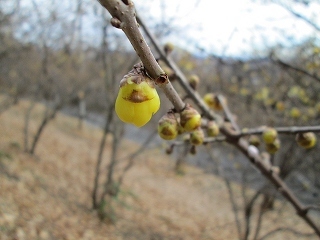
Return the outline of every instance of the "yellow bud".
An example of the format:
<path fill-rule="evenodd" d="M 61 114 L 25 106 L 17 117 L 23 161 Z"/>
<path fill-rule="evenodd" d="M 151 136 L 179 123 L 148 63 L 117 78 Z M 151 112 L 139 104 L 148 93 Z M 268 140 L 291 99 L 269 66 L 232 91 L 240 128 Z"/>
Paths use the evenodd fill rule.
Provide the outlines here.
<path fill-rule="evenodd" d="M 220 131 L 219 128 L 219 127 L 215 121 L 209 121 L 207 125 L 207 135 L 210 137 L 214 137 L 218 135 Z"/>
<path fill-rule="evenodd" d="M 121 80 L 120 85 L 120 89 L 116 101 L 115 106 L 115 110 L 119 118 L 124 122 L 133 124 L 138 127 L 145 125 L 158 110 L 160 106 L 160 99 L 154 86 L 153 81 L 142 73 L 130 73 Z"/>
<path fill-rule="evenodd" d="M 171 43 L 169 42 L 165 44 L 164 49 L 164 50 L 167 55 L 171 53 L 173 51 L 174 47 L 175 46 Z"/>
<path fill-rule="evenodd" d="M 274 142 L 276 139 L 278 134 L 276 130 L 276 129 L 269 127 L 267 128 L 263 131 L 262 137 L 264 141 L 266 144 L 270 144 Z"/>
<path fill-rule="evenodd" d="M 301 115 L 301 113 L 299 109 L 295 107 L 293 107 L 290 111 L 290 116 L 293 118 L 299 118 Z"/>
<path fill-rule="evenodd" d="M 199 77 L 196 75 L 191 75 L 189 78 L 189 84 L 191 87 L 192 88 L 195 90 L 197 90 L 198 85 L 200 81 Z"/>
<path fill-rule="evenodd" d="M 283 111 L 285 110 L 285 105 L 283 101 L 278 101 L 276 104 L 276 108 L 277 110 L 282 112 Z"/>
<path fill-rule="evenodd" d="M 187 104 L 185 108 L 180 114 L 180 124 L 185 131 L 192 131 L 197 128 L 201 125 L 201 115 L 193 108 L 189 105 Z"/>
<path fill-rule="evenodd" d="M 175 117 L 173 112 L 169 112 L 161 118 L 158 123 L 158 133 L 160 137 L 166 140 L 171 140 L 176 138 L 178 134 L 178 123 Z"/>
<path fill-rule="evenodd" d="M 309 149 L 314 147 L 316 143 L 317 139 L 315 134 L 312 132 L 307 132 L 303 133 L 298 133 L 296 136 L 296 140 L 299 145 L 304 148 Z"/>
<path fill-rule="evenodd" d="M 275 153 L 280 149 L 280 141 L 278 138 L 276 139 L 271 143 L 267 143 L 266 146 L 266 151 L 270 153 L 270 154 L 274 154 Z"/>
<path fill-rule="evenodd" d="M 215 110 L 219 111 L 223 109 L 222 105 L 217 97 L 214 93 L 207 93 L 203 98 L 204 102 L 211 108 Z M 226 102 L 226 99 L 224 98 L 223 97 L 223 101 Z"/>
<path fill-rule="evenodd" d="M 203 143 L 204 139 L 204 133 L 202 129 L 200 128 L 195 129 L 192 133 L 191 131 L 190 138 L 190 142 L 194 145 L 201 145 Z"/>

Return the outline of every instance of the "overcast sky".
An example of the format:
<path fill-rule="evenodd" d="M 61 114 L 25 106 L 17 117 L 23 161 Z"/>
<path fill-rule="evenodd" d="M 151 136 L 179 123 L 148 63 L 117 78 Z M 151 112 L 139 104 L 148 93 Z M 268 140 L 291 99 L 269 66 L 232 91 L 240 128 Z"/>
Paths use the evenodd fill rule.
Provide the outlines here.
<path fill-rule="evenodd" d="M 173 31 L 165 41 L 170 41 L 187 49 L 196 53 L 200 53 L 199 48 L 205 49 L 206 53 L 211 53 L 222 56 L 239 56 L 243 57 L 250 56 L 255 51 L 260 54 L 263 54 L 263 50 L 278 44 L 288 45 L 291 42 L 298 42 L 303 40 L 304 38 L 312 36 L 317 39 L 320 46 L 320 31 L 316 32 L 312 27 L 302 20 L 295 17 L 282 7 L 276 4 L 262 4 L 263 0 L 147 0 L 133 0 L 137 10 L 140 16 L 145 19 L 148 26 L 153 26 L 157 23 L 163 21 L 179 30 L 178 32 Z M 32 25 L 33 31 L 43 32 L 47 29 L 49 35 L 53 37 L 53 44 L 57 44 L 54 38 L 56 33 L 58 39 L 61 31 L 65 34 L 64 30 L 60 21 L 55 28 L 45 28 L 40 24 L 36 14 L 29 13 L 34 7 L 31 0 L 24 0 L 21 5 L 26 8 L 26 14 L 30 17 L 20 27 L 19 33 L 26 39 L 22 32 L 29 31 Z M 53 7 L 59 9 L 58 14 L 61 18 L 70 21 L 76 16 L 69 13 L 77 8 L 78 0 L 66 1 L 62 4 L 59 0 L 53 1 L 55 5 L 51 6 L 50 1 L 34 0 L 40 8 L 42 17 L 50 16 L 50 9 Z M 89 9 L 83 21 L 83 37 L 85 42 L 96 44 L 100 44 L 100 39 L 101 29 L 97 28 L 101 22 Z M 320 0 L 314 0 L 307 6 L 299 5 L 295 4 L 293 7 L 295 11 L 310 19 L 320 26 Z M 86 8 L 91 9 L 94 5 L 98 8 L 101 7 L 97 0 L 86 1 Z M 29 34 L 29 37 L 32 41 L 32 36 L 37 39 L 37 34 Z M 292 0 L 277 0 L 285 2 L 292 2 Z M 117 28 L 118 33 L 121 34 Z"/>
<path fill-rule="evenodd" d="M 209 51 L 221 55 L 244 55 L 256 48 L 260 49 L 264 47 L 268 47 L 277 43 L 288 44 L 288 37 L 294 41 L 300 41 L 308 36 L 317 34 L 312 27 L 300 19 L 298 19 L 282 7 L 275 4 L 262 4 L 260 0 L 190 0 L 186 1 L 170 0 L 152 0 L 148 1 L 142 0 L 135 0 L 134 2 L 138 10 L 147 11 L 146 15 L 151 14 L 154 18 L 165 19 L 176 18 L 175 24 L 186 30 L 183 36 L 179 33 L 176 39 L 171 35 L 173 40 L 186 47 L 194 46 L 191 42 L 195 43 Z M 295 10 L 303 15 L 312 18 L 320 27 L 320 1 L 314 1 L 315 3 L 304 6 L 292 6 Z"/>

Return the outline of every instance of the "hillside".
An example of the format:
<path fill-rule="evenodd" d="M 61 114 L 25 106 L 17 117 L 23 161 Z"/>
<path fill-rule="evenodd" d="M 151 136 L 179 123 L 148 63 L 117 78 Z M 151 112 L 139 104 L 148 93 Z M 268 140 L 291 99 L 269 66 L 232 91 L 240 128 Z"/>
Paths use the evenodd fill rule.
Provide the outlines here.
<path fill-rule="evenodd" d="M 215 176 L 206 174 L 201 170 L 191 166 L 186 166 L 186 174 L 182 176 L 176 175 L 173 170 L 174 161 L 165 155 L 161 149 L 151 149 L 146 151 L 137 158 L 135 165 L 127 174 L 116 210 L 118 218 L 116 225 L 106 223 L 99 220 L 96 213 L 91 210 L 91 194 L 94 176 L 94 170 L 100 139 L 103 133 L 100 129 L 87 125 L 80 131 L 77 127 L 77 119 L 60 114 L 50 123 L 44 131 L 34 157 L 23 151 L 23 139 L 24 117 L 30 102 L 20 101 L 19 103 L 0 115 L 0 239 L 92 239 L 96 240 L 103 239 L 176 239 L 236 239 L 236 229 L 227 191 L 223 180 Z M 279 226 L 289 224 L 296 229 L 306 232 L 311 231 L 294 213 L 288 205 L 278 202 L 283 205 L 283 211 L 277 213 L 273 212 L 268 213 L 263 232 L 273 227 L 271 223 L 275 223 Z M 34 133 L 43 113 L 43 106 L 37 105 L 32 114 L 30 125 L 31 133 Z M 139 147 L 133 142 L 125 141 L 120 154 L 125 156 Z M 288 233 L 269 239 L 293 239 L 292 235 Z M 104 156 L 108 158 L 108 142 Z M 300 237 L 299 239 L 317 239 Z"/>

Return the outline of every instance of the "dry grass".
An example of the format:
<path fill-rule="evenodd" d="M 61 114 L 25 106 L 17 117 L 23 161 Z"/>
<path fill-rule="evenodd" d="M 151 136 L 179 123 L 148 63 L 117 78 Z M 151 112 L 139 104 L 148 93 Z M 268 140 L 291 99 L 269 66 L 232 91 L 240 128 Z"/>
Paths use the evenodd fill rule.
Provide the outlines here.
<path fill-rule="evenodd" d="M 138 158 L 134 167 L 127 173 L 119 201 L 114 201 L 118 218 L 116 226 L 99 221 L 96 212 L 91 210 L 91 192 L 93 183 L 95 163 L 102 131 L 92 126 L 86 126 L 81 130 L 77 130 L 77 120 L 60 114 L 46 127 L 36 151 L 36 156 L 31 156 L 23 152 L 23 127 L 24 116 L 29 103 L 22 101 L 0 116 L 0 239 L 109 239 L 215 239 L 237 239 L 235 224 L 226 189 L 222 180 L 214 176 L 205 174 L 200 170 L 190 166 L 186 166 L 187 174 L 183 176 L 177 176 L 173 171 L 173 162 L 163 154 L 161 150 L 154 149 L 147 151 Z M 279 221 L 278 225 L 294 224 L 295 229 L 299 229 L 305 232 L 310 230 L 303 222 L 294 215 L 291 208 L 284 206 L 283 211 L 276 213 L 268 212 L 264 227 L 267 230 L 274 227 L 274 221 Z M 42 115 L 43 106 L 37 105 L 32 115 L 31 132 L 34 133 Z M 126 142 L 122 147 L 122 155 L 132 151 L 138 146 L 131 142 Z M 293 235 L 283 234 L 271 239 L 292 239 Z M 105 158 L 108 158 L 108 143 L 106 144 Z M 298 238 L 302 239 L 317 239 L 315 238 Z"/>

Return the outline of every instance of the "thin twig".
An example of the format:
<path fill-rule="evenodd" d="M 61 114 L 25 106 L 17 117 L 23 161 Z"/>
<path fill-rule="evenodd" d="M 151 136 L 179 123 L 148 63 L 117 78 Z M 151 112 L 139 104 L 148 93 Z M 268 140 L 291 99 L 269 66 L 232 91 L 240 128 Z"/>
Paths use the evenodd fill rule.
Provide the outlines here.
<path fill-rule="evenodd" d="M 240 129 L 233 116 L 233 115 L 230 110 L 226 102 L 225 100 L 224 102 L 224 97 L 222 95 L 218 95 L 217 98 L 220 103 L 222 106 L 224 112 L 228 121 L 231 123 L 233 128 L 238 132 L 240 131 Z"/>
<path fill-rule="evenodd" d="M 271 231 L 260 238 L 259 240 L 263 240 L 268 238 L 278 233 L 279 232 L 283 232 L 285 231 L 290 232 L 297 236 L 301 236 L 310 237 L 316 235 L 313 233 L 302 233 L 293 229 L 285 227 L 280 227 L 276 229 Z"/>
<path fill-rule="evenodd" d="M 305 209 L 306 210 L 313 210 L 320 211 L 320 206 L 312 205 L 308 205 L 310 206 L 306 206 Z"/>
<path fill-rule="evenodd" d="M 274 63 L 279 65 L 284 68 L 291 69 L 297 72 L 301 73 L 314 79 L 319 82 L 320 82 L 320 77 L 315 74 L 312 74 L 305 70 L 291 65 L 282 61 L 279 59 L 271 59 Z"/>
<path fill-rule="evenodd" d="M 281 127 L 275 127 L 275 128 L 279 134 L 294 134 L 308 132 L 320 132 L 320 125 L 316 125 L 318 126 L 299 126 Z M 238 134 L 238 137 L 249 135 L 260 134 L 262 134 L 265 128 L 266 127 L 257 127 L 259 128 L 246 129 L 242 131 L 242 132 Z"/>
<path fill-rule="evenodd" d="M 201 96 L 193 89 L 192 89 L 188 83 L 187 79 L 178 66 L 170 58 L 164 51 L 156 39 L 149 30 L 139 15 L 137 15 L 137 18 L 139 23 L 150 40 L 163 61 L 174 71 L 176 79 L 186 92 L 188 95 L 200 109 L 205 116 L 210 119 L 212 120 L 216 120 L 217 122 L 221 122 L 222 118 L 217 114 L 210 110 L 207 105 L 203 102 Z"/>
<path fill-rule="evenodd" d="M 203 144 L 205 144 L 217 142 L 224 142 L 226 141 L 226 137 L 224 136 L 219 136 L 215 137 L 208 137 L 204 138 Z M 185 141 L 175 141 L 170 145 L 176 146 L 180 146 L 185 144 L 187 142 Z"/>
<path fill-rule="evenodd" d="M 234 215 L 236 226 L 239 239 L 241 239 L 242 233 L 242 227 L 241 222 L 239 216 L 239 211 L 236 202 L 233 190 L 229 179 L 227 178 L 223 169 L 219 158 L 216 158 L 216 161 L 212 154 L 211 150 L 208 145 L 207 147 L 206 145 L 206 149 L 211 161 L 214 161 L 217 165 L 218 175 L 222 177 L 222 179 L 223 179 L 228 191 L 229 198 Z"/>

